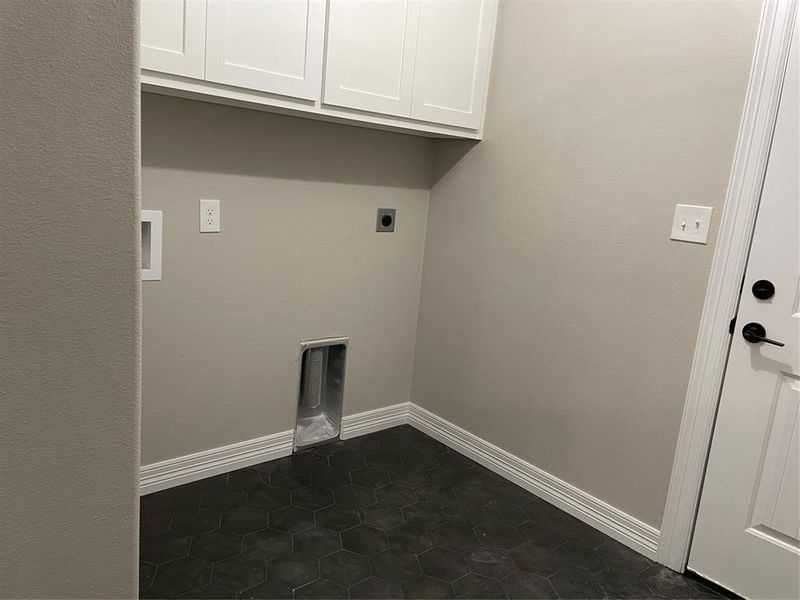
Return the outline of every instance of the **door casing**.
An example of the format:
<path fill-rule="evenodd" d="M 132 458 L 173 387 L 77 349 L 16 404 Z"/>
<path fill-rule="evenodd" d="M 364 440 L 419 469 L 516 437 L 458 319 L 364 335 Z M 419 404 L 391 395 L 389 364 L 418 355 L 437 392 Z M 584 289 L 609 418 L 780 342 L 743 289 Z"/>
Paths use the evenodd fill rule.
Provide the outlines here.
<path fill-rule="evenodd" d="M 736 313 L 768 160 L 799 0 L 764 0 L 743 113 L 715 251 L 693 360 L 658 546 L 657 561 L 681 573 L 686 567 L 726 364 L 731 338 L 728 327 Z"/>

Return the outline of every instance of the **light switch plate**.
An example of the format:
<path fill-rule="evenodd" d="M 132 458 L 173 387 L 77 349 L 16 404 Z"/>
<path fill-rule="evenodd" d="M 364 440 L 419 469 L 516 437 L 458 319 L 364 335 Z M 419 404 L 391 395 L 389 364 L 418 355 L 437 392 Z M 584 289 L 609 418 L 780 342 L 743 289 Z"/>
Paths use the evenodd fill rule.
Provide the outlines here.
<path fill-rule="evenodd" d="M 711 207 L 678 204 L 676 206 L 670 239 L 678 241 L 683 241 L 701 244 L 707 244 L 713 208 Z"/>
<path fill-rule="evenodd" d="M 199 212 L 200 226 L 199 230 L 201 233 L 220 232 L 220 201 L 216 199 L 201 199 L 199 203 Z"/>

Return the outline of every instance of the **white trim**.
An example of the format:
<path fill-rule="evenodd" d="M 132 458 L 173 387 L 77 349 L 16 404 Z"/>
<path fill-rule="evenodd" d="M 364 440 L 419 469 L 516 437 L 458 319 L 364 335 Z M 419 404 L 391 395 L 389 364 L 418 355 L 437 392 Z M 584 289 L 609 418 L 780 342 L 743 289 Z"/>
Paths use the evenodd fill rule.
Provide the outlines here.
<path fill-rule="evenodd" d="M 248 466 L 290 455 L 292 451 L 293 431 L 286 431 L 258 438 L 155 463 L 141 466 L 140 471 L 140 494 L 143 495 L 169 488 Z"/>
<path fill-rule="evenodd" d="M 291 455 L 293 450 L 293 431 L 285 431 L 258 438 L 142 466 L 140 470 L 140 494 L 144 495 L 241 468 Z M 342 439 L 350 438 L 407 423 L 409 402 L 342 417 Z"/>
<path fill-rule="evenodd" d="M 735 154 L 694 355 L 665 510 L 657 556 L 659 562 L 677 571 L 683 571 L 686 566 L 712 432 L 730 344 L 729 321 L 735 316 L 769 153 L 798 0 L 766 0 L 763 5 L 755 52 Z"/>
<path fill-rule="evenodd" d="M 426 122 L 408 117 L 385 115 L 354 109 L 299 99 L 187 77 L 142 69 L 140 79 L 142 91 L 153 93 L 281 114 L 381 130 L 398 132 L 426 137 L 481 140 L 483 125 L 475 129 Z"/>
<path fill-rule="evenodd" d="M 411 403 L 409 419 L 411 425 L 556 506 L 651 559 L 654 559 L 659 538 L 658 530 L 578 488 L 552 475 L 418 406 Z"/>
<path fill-rule="evenodd" d="M 414 404 L 407 402 L 343 417 L 341 439 L 348 439 L 404 424 L 409 424 L 572 515 L 651 559 L 655 558 L 659 537 L 659 531 L 588 493 L 548 473 Z M 293 431 L 287 431 L 141 467 L 140 494 L 147 494 L 236 469 L 290 455 L 292 450 Z"/>
<path fill-rule="evenodd" d="M 343 417 L 342 424 L 341 439 L 348 439 L 396 426 L 408 423 L 408 414 L 411 403 L 407 402 Z"/>

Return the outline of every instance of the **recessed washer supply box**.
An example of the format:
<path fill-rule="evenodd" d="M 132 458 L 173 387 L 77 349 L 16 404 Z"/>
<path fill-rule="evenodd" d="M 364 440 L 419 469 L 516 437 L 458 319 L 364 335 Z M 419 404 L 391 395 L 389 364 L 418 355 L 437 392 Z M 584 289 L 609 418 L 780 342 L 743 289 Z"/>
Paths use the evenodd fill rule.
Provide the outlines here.
<path fill-rule="evenodd" d="M 294 437 L 294 450 L 296 451 L 339 438 L 341 431 L 343 397 L 348 338 L 340 337 L 300 342 L 300 365 L 298 393 L 297 418 Z"/>

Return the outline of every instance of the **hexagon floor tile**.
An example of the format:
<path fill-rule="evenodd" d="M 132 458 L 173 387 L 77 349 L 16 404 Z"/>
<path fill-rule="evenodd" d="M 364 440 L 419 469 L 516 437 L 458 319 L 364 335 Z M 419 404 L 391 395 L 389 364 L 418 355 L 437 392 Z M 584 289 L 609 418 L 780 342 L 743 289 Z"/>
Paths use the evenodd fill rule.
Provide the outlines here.
<path fill-rule="evenodd" d="M 141 500 L 140 598 L 477 598 L 623 598 L 719 598 L 719 593 L 696 580 L 671 572 L 409 426 L 400 426 L 349 440 L 332 442 L 297 454 L 145 496 Z"/>

